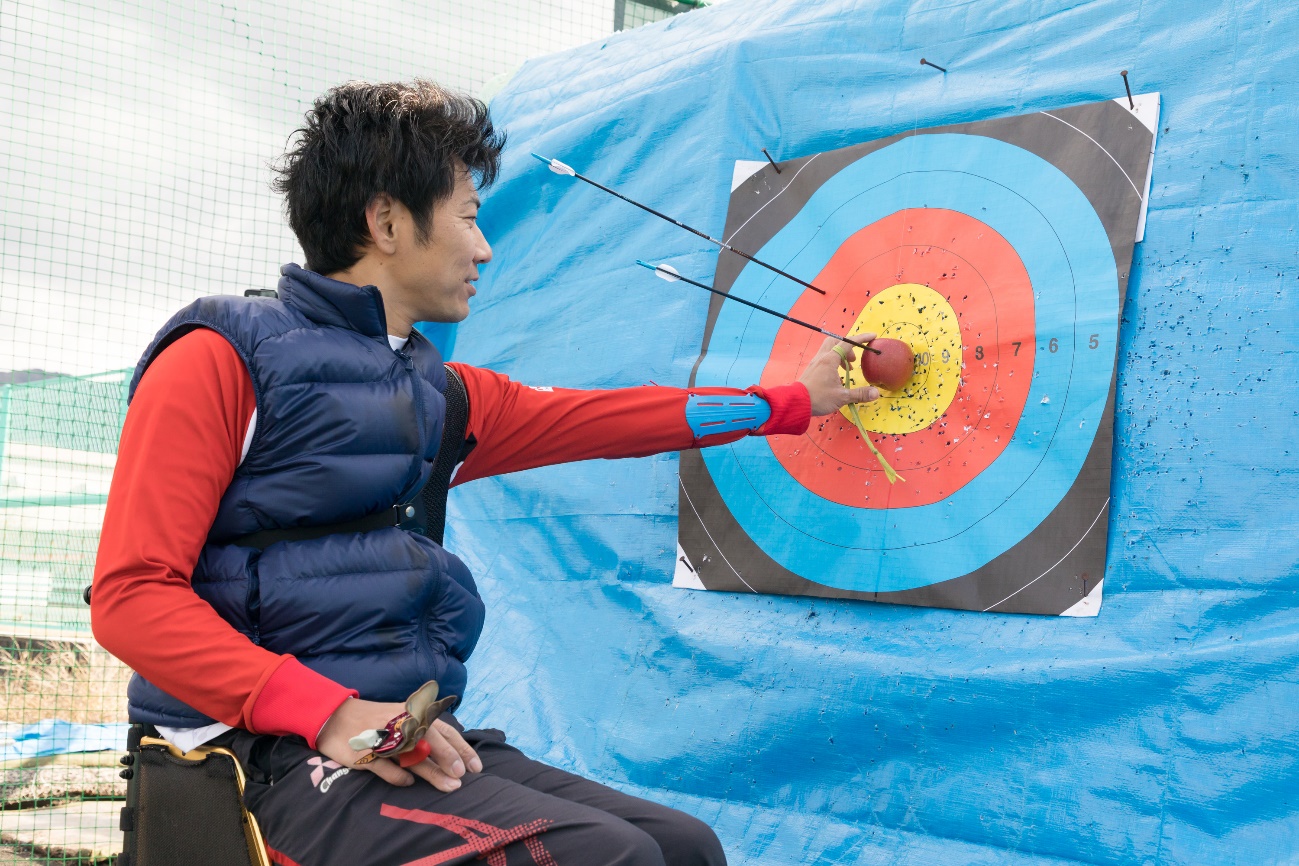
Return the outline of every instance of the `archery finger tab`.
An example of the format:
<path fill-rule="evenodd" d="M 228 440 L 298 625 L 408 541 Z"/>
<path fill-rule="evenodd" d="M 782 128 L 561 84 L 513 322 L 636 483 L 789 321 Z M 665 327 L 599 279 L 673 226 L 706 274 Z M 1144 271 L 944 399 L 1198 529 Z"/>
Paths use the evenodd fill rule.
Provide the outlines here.
<path fill-rule="evenodd" d="M 404 769 L 408 768 L 428 758 L 431 752 L 431 748 L 429 744 L 426 740 L 420 740 L 408 751 L 401 754 L 397 757 L 397 761 L 400 767 Z"/>
<path fill-rule="evenodd" d="M 359 734 L 350 738 L 348 742 L 350 748 L 359 752 L 369 749 L 373 749 L 383 742 L 385 737 L 382 731 L 370 729 L 363 731 Z"/>
<path fill-rule="evenodd" d="M 438 696 L 439 692 L 439 686 L 436 680 L 429 680 L 409 696 L 406 702 L 406 711 L 426 728 L 436 717 L 436 713 L 430 717 L 430 711 L 439 706 Z"/>

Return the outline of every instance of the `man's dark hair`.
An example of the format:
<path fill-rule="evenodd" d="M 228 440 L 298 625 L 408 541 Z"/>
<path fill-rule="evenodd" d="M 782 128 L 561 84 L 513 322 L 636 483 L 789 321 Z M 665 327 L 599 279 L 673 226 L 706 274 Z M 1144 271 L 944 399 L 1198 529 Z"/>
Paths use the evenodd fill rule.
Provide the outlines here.
<path fill-rule="evenodd" d="M 407 83 L 350 82 L 332 89 L 316 100 L 294 142 L 278 164 L 273 188 L 284 195 L 287 218 L 304 252 L 306 268 L 324 274 L 344 270 L 359 261 L 370 238 L 364 210 L 377 194 L 386 193 L 402 203 L 412 213 L 421 243 L 429 239 L 433 206 L 451 196 L 459 163 L 468 168 L 481 188 L 493 183 L 506 136 L 493 128 L 485 103 L 424 80 Z"/>

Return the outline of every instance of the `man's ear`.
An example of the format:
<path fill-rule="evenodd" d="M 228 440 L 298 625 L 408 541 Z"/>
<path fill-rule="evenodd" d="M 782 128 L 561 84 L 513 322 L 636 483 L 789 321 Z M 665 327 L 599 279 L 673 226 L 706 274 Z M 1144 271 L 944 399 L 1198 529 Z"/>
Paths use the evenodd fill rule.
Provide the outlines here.
<path fill-rule="evenodd" d="M 365 212 L 371 242 L 378 251 L 386 255 L 394 255 L 397 247 L 397 232 L 395 207 L 396 201 L 387 193 L 379 193 L 368 203 Z"/>

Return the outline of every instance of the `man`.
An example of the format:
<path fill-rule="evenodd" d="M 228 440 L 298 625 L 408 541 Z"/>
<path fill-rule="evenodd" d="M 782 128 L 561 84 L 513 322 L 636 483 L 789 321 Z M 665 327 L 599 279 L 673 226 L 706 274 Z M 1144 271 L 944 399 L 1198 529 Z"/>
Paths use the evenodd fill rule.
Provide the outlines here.
<path fill-rule="evenodd" d="M 448 376 L 459 377 L 468 396 L 469 419 L 456 483 L 562 461 L 636 456 L 732 441 L 750 434 L 804 433 L 810 418 L 879 396 L 875 389 L 844 389 L 830 339 L 798 382 L 767 390 L 640 388 L 606 391 L 528 388 L 487 370 L 443 362 L 414 323 L 463 321 L 490 248 L 477 226 L 478 187 L 492 183 L 503 143 L 482 104 L 428 84 L 344 84 L 318 100 L 280 168 L 278 183 L 308 267 L 284 266 L 277 299 L 220 297 L 197 300 L 166 324 L 137 367 L 106 514 L 93 589 L 92 621 L 98 641 L 137 670 L 129 691 L 131 721 L 151 724 L 183 749 L 214 741 L 235 750 L 249 775 L 246 802 L 263 829 L 273 862 L 300 866 L 468 862 L 562 864 L 717 864 L 725 859 L 713 831 L 694 818 L 529 760 L 494 730 L 465 731 L 448 711 L 425 734 L 430 756 L 406 770 L 387 758 L 360 765 L 348 738 L 385 725 L 402 711 L 405 698 L 427 680 L 463 699 L 466 662 L 482 629 L 484 609 L 466 566 L 419 531 L 372 522 L 418 496 L 440 446 Z"/>

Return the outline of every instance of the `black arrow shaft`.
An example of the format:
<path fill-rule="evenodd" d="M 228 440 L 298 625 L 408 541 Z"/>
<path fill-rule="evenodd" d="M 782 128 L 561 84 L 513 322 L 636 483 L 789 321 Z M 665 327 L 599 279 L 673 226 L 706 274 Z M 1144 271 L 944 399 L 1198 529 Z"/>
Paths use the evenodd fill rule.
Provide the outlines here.
<path fill-rule="evenodd" d="M 723 292 L 712 287 L 679 274 L 673 273 L 673 277 L 713 293 L 725 299 L 737 302 L 755 309 L 817 332 L 840 340 L 867 351 L 877 354 L 881 354 L 880 350 L 840 335 L 834 333 L 802 320 L 792 317 L 746 299 Z"/>
<path fill-rule="evenodd" d="M 757 265 L 782 276 L 820 294 L 825 295 L 825 291 L 810 283 L 772 265 L 766 263 L 748 253 L 738 249 L 723 241 L 715 238 L 676 219 L 626 196 L 574 170 L 573 176 L 620 199 L 681 228 L 703 239 L 737 255 Z"/>

